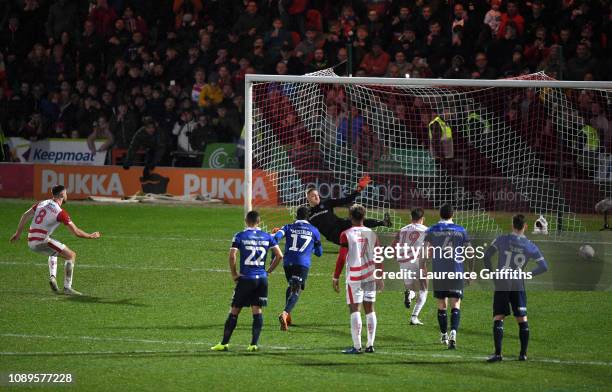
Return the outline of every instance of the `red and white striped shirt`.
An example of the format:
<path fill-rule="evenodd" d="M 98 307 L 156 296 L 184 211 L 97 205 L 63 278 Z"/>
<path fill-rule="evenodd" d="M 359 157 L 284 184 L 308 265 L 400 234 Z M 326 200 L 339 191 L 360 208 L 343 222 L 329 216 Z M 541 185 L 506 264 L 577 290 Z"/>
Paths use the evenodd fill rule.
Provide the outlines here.
<path fill-rule="evenodd" d="M 44 240 L 52 234 L 54 230 L 58 227 L 61 222 L 67 225 L 71 223 L 71 219 L 67 212 L 61 208 L 59 204 L 52 199 L 37 202 L 32 208 L 34 211 L 34 215 L 29 230 L 28 237 L 28 241 L 40 241 Z"/>
<path fill-rule="evenodd" d="M 374 270 L 378 267 L 374 261 L 374 247 L 380 245 L 376 234 L 369 228 L 362 226 L 354 226 L 341 233 L 340 238 L 341 249 L 339 255 L 334 276 L 338 278 L 345 264 L 347 265 L 346 283 L 367 282 L 375 280 Z"/>

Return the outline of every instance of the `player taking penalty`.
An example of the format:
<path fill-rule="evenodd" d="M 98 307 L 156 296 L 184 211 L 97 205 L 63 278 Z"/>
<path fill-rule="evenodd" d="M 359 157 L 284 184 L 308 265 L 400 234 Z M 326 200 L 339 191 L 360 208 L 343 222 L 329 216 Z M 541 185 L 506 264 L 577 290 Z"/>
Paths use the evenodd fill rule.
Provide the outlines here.
<path fill-rule="evenodd" d="M 419 278 L 425 276 L 427 272 L 425 262 L 420 258 L 420 252 L 413 254 L 407 253 L 404 258 L 397 258 L 401 271 L 407 272 L 406 276 L 413 276 L 417 278 L 405 278 L 404 283 L 405 287 L 404 302 L 406 308 L 410 309 L 413 298 L 418 297 L 410 318 L 410 325 L 423 325 L 418 317 L 427 299 L 427 292 L 428 280 Z M 411 223 L 400 229 L 393 246 L 406 247 L 413 249 L 421 249 L 423 245 L 427 228 L 424 224 L 424 210 L 421 208 L 416 208 L 411 211 Z M 418 291 L 418 295 L 414 293 Z"/>
<path fill-rule="evenodd" d="M 366 210 L 362 205 L 355 205 L 350 208 L 349 213 L 353 226 L 341 233 L 339 240 L 341 249 L 338 256 L 335 270 L 333 275 L 332 286 L 335 291 L 339 293 L 339 278 L 346 263 L 346 294 L 351 320 L 351 332 L 353 343 L 352 347 L 342 352 L 346 354 L 362 354 L 361 332 L 362 328 L 361 307 L 362 302 L 366 314 L 367 332 L 367 338 L 366 353 L 374 353 L 374 349 L 377 321 L 374 305 L 377 291 L 381 291 L 384 286 L 383 280 L 375 277 L 382 276 L 381 272 L 375 274 L 375 270 L 382 270 L 382 263 L 374 263 L 374 247 L 379 246 L 378 238 L 372 230 L 364 226 L 364 221 Z"/>
<path fill-rule="evenodd" d="M 309 222 L 315 226 L 328 240 L 340 246 L 340 234 L 352 226 L 351 219 L 340 218 L 334 214 L 334 207 L 345 206 L 353 204 L 363 189 L 365 189 L 371 181 L 370 176 L 366 175 L 359 180 L 358 185 L 355 191 L 346 197 L 338 199 L 321 199 L 317 190 L 312 188 L 306 190 L 306 195 L 310 208 L 310 213 L 308 217 Z M 364 219 L 363 225 L 370 228 L 381 226 L 391 227 L 392 223 L 389 214 L 385 212 L 384 220 L 368 219 Z"/>
<path fill-rule="evenodd" d="M 232 243 L 229 254 L 229 265 L 232 279 L 236 284 L 231 303 L 231 308 L 225 323 L 222 341 L 210 349 L 214 351 L 227 351 L 232 334 L 237 324 L 238 317 L 243 307 L 251 307 L 253 316 L 251 344 L 247 347 L 247 351 L 252 352 L 258 351 L 258 341 L 263 325 L 262 308 L 267 305 L 268 287 L 267 277 L 276 267 L 283 258 L 281 251 L 272 235 L 261 230 L 258 226 L 260 222 L 260 217 L 258 211 L 249 211 L 246 216 L 245 220 L 247 228 L 233 237 Z M 270 249 L 275 256 L 268 269 L 265 269 L 266 255 Z M 240 255 L 240 272 L 238 273 L 236 267 L 236 258 L 238 251 Z"/>
<path fill-rule="evenodd" d="M 494 318 L 493 331 L 495 354 L 489 358 L 487 362 L 497 362 L 502 361 L 502 344 L 504 329 L 504 318 L 510 314 L 510 306 L 519 326 L 520 351 L 519 360 L 523 361 L 527 360 L 527 352 L 529 337 L 529 328 L 527 318 L 527 299 L 523 277 L 515 279 L 501 279 L 495 280 L 495 289 L 493 303 L 493 312 Z M 533 277 L 547 271 L 548 266 L 538 247 L 525 237 L 524 233 L 527 227 L 524 215 L 519 214 L 512 217 L 513 232 L 496 238 L 484 254 L 484 267 L 491 270 L 491 259 L 495 253 L 499 253 L 497 270 L 522 271 L 529 259 L 534 259 L 538 265 L 531 273 Z"/>
<path fill-rule="evenodd" d="M 316 256 L 320 257 L 323 252 L 320 235 L 317 229 L 306 220 L 310 209 L 306 206 L 302 206 L 297 209 L 295 222 L 284 226 L 280 229 L 274 229 L 275 234 L 274 237 L 278 243 L 284 236 L 286 239 L 284 261 L 284 270 L 288 285 L 286 292 L 286 304 L 283 312 L 279 315 L 280 329 L 286 331 L 291 323 L 291 319 L 290 315 L 298 300 L 301 292 L 305 289 L 305 285 L 311 263 L 311 255 L 313 251 Z"/>
<path fill-rule="evenodd" d="M 49 282 L 51 289 L 55 292 L 59 291 L 56 279 L 57 269 L 57 257 L 65 258 L 64 271 L 64 283 L 63 292 L 67 295 L 83 295 L 72 287 L 73 276 L 76 257 L 76 253 L 65 245 L 50 236 L 62 222 L 72 234 L 80 238 L 95 239 L 100 238 L 100 232 L 95 232 L 90 234 L 83 231 L 74 224 L 68 214 L 61 206 L 67 202 L 67 193 L 64 186 L 58 184 L 52 188 L 52 198 L 36 203 L 22 215 L 16 231 L 9 241 L 14 242 L 18 241 L 27 221 L 31 221 L 28 233 L 28 247 L 34 252 L 48 256 L 49 274 Z"/>

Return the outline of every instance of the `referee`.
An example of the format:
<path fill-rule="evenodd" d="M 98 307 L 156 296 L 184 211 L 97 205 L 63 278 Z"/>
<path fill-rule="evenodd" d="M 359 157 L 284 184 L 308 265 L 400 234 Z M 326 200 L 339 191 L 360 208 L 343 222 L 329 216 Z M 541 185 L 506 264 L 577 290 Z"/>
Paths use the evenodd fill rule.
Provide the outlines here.
<path fill-rule="evenodd" d="M 366 175 L 359 180 L 356 190 L 346 197 L 338 199 L 332 199 L 332 198 L 321 200 L 318 191 L 314 188 L 310 188 L 306 191 L 306 195 L 310 208 L 308 221 L 313 225 L 330 241 L 339 245 L 340 234 L 352 226 L 351 220 L 347 218 L 340 218 L 334 214 L 334 207 L 354 205 L 355 200 L 363 189 L 371 182 L 370 176 Z M 385 212 L 383 220 L 369 219 L 364 219 L 364 226 L 371 228 L 380 226 L 391 227 L 392 223 L 389 214 Z"/>

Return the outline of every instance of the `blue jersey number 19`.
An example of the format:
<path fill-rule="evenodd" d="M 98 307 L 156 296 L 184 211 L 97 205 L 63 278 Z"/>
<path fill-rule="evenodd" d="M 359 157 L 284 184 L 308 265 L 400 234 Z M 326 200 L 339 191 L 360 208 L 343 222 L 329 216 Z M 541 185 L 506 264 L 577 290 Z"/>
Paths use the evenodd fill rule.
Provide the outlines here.
<path fill-rule="evenodd" d="M 506 256 L 506 257 L 503 269 L 522 269 L 526 261 L 526 258 L 524 254 L 520 253 L 515 253 L 508 251 L 503 251 Z"/>

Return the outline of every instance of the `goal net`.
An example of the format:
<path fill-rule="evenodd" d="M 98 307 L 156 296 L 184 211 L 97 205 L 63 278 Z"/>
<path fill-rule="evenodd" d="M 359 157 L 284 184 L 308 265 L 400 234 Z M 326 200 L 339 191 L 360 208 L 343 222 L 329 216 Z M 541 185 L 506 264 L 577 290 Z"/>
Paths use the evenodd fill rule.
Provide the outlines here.
<path fill-rule="evenodd" d="M 581 214 L 591 214 L 599 200 L 612 196 L 612 123 L 612 91 L 610 83 L 558 82 L 540 73 L 499 81 L 452 81 L 448 80 L 341 78 L 330 69 L 299 77 L 250 76 L 247 80 L 247 117 L 245 171 L 245 209 L 259 209 L 268 228 L 290 222 L 297 207 L 306 204 L 305 189 L 316 187 L 322 198 L 345 196 L 353 190 L 362 174 L 369 174 L 373 180 L 356 201 L 367 207 L 369 217 L 381 220 L 385 212 L 390 213 L 396 229 L 407 222 L 409 208 L 435 209 L 448 202 L 456 209 L 455 221 L 473 232 L 494 233 L 508 227 L 508 213 L 525 212 L 532 222 L 541 214 L 547 219 L 550 232 L 586 231 Z M 261 181 L 273 185 L 274 197 L 261 198 Z M 337 209 L 338 216 L 348 216 L 346 211 Z"/>

